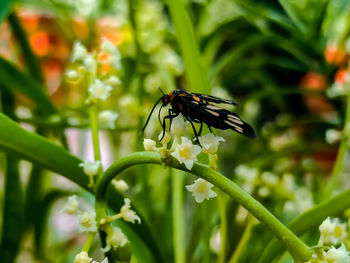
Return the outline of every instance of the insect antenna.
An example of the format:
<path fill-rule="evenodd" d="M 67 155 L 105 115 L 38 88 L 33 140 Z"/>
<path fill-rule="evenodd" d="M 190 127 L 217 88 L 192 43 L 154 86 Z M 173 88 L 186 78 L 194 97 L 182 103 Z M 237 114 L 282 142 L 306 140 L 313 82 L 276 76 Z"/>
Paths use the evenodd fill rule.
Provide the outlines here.
<path fill-rule="evenodd" d="M 157 105 L 162 99 L 164 97 L 161 97 L 154 105 L 150 113 L 144 126 L 142 129 L 142 133 L 144 131 L 148 123 L 153 112 Z"/>
<path fill-rule="evenodd" d="M 165 97 L 165 94 L 160 87 L 160 85 L 158 88 Z"/>

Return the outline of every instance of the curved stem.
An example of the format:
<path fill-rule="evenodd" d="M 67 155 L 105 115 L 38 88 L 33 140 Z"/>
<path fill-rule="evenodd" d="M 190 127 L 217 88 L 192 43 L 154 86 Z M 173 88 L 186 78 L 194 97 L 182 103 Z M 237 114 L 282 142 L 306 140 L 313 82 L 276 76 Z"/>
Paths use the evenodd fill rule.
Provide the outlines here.
<path fill-rule="evenodd" d="M 296 235 L 300 236 L 308 232 L 309 230 L 319 226 L 328 216 L 330 217 L 339 215 L 339 213 L 345 210 L 350 207 L 350 189 L 347 190 L 316 206 L 300 215 L 288 224 L 288 228 L 292 230 Z M 262 255 L 259 260 L 259 263 L 267 263 L 272 262 L 273 258 L 282 252 L 283 252 L 283 248 L 279 242 L 274 239 L 267 245 Z"/>
<path fill-rule="evenodd" d="M 164 162 L 167 166 L 188 172 L 198 176 L 210 182 L 234 199 L 245 208 L 261 222 L 267 226 L 277 239 L 286 247 L 293 257 L 300 260 L 307 261 L 311 256 L 312 250 L 297 237 L 275 217 L 262 205 L 236 184 L 218 172 L 205 165 L 197 163 L 194 164 L 192 170 L 188 170 L 175 159 L 171 157 L 168 157 L 161 159 L 159 153 L 149 152 L 137 152 L 122 158 L 107 169 L 97 186 L 96 195 L 96 200 L 102 200 L 104 197 L 108 186 L 115 177 L 123 171 L 133 165 L 149 163 L 160 164 Z"/>

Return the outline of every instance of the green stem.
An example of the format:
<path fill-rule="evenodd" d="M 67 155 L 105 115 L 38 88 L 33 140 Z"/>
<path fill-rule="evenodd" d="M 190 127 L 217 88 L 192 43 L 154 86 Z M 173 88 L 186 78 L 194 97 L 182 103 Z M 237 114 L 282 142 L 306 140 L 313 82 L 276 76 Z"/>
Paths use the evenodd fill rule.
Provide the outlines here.
<path fill-rule="evenodd" d="M 296 235 L 300 236 L 317 227 L 328 217 L 334 217 L 338 215 L 350 207 L 350 189 L 349 189 L 323 202 L 309 210 L 300 215 L 288 224 L 288 228 L 292 230 Z M 259 263 L 267 263 L 272 262 L 274 257 L 276 257 L 279 253 L 283 252 L 283 248 L 281 244 L 275 238 L 267 245 L 262 255 L 259 260 Z"/>
<path fill-rule="evenodd" d="M 201 62 L 201 58 L 190 17 L 188 13 L 186 12 L 183 0 L 168 0 L 166 2 L 168 6 L 173 24 L 175 29 L 177 40 L 179 44 L 184 62 L 185 66 L 185 71 L 191 90 L 198 92 L 205 93 L 210 93 L 210 87 L 207 74 Z"/>
<path fill-rule="evenodd" d="M 329 198 L 333 193 L 335 189 L 337 189 L 339 182 L 339 177 L 343 170 L 343 166 L 344 160 L 345 159 L 348 147 L 349 138 L 350 120 L 350 95 L 347 95 L 346 100 L 346 109 L 344 126 L 343 133 L 343 137 L 340 144 L 335 164 L 333 168 L 332 174 L 331 177 L 328 182 L 324 194 L 325 192 L 323 199 L 325 200 Z"/>
<path fill-rule="evenodd" d="M 312 250 L 305 244 L 286 227 L 262 205 L 231 180 L 205 165 L 198 163 L 194 163 L 192 170 L 188 170 L 175 159 L 171 157 L 168 157 L 161 159 L 159 153 L 149 152 L 136 152 L 120 159 L 107 169 L 97 186 L 96 193 L 96 199 L 103 199 L 110 183 L 116 176 L 126 169 L 133 165 L 150 163 L 157 164 L 162 164 L 163 162 L 168 166 L 188 172 L 198 176 L 210 182 L 234 199 L 245 208 L 261 222 L 267 226 L 274 235 L 288 250 L 294 258 L 306 261 L 311 257 Z"/>
<path fill-rule="evenodd" d="M 251 233 L 255 220 L 256 219 L 249 214 L 248 215 L 247 221 L 248 221 L 242 237 L 241 238 L 237 247 L 234 253 L 229 261 L 229 263 L 237 263 L 243 251 L 246 246 L 249 239 L 251 235 Z"/>
<path fill-rule="evenodd" d="M 226 213 L 227 213 L 227 203 L 226 196 L 224 196 L 220 193 L 218 193 L 218 195 L 217 199 L 220 216 L 220 226 L 221 244 L 219 254 L 219 262 L 221 263 L 225 263 L 226 261 L 227 247 L 227 229 L 228 225 Z"/>
<path fill-rule="evenodd" d="M 89 111 L 90 115 L 90 123 L 91 127 L 93 144 L 94 156 L 95 161 L 100 161 L 101 159 L 99 143 L 98 124 L 98 111 L 96 105 L 92 104 L 90 107 Z"/>
<path fill-rule="evenodd" d="M 97 232 L 89 232 L 87 237 L 85 241 L 85 243 L 82 249 L 82 251 L 84 251 L 88 253 L 91 246 L 95 237 L 96 233 Z"/>
<path fill-rule="evenodd" d="M 172 213 L 173 235 L 174 251 L 175 259 L 174 263 L 185 263 L 184 242 L 184 226 L 183 205 L 182 207 L 183 199 L 183 178 L 184 178 L 182 173 L 178 171 L 173 171 L 175 172 L 171 172 L 172 184 Z"/>

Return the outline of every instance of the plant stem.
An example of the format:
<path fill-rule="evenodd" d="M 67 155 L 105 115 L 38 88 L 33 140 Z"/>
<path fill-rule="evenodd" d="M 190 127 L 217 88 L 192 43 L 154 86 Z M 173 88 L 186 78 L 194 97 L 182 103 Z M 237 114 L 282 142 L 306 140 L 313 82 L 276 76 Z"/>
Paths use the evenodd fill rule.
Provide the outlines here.
<path fill-rule="evenodd" d="M 88 253 L 93 241 L 96 234 L 96 232 L 88 232 L 88 235 L 85 241 L 85 243 L 82 249 L 82 251 L 84 251 Z"/>
<path fill-rule="evenodd" d="M 101 159 L 99 143 L 98 124 L 98 113 L 96 105 L 92 104 L 90 107 L 89 111 L 90 115 L 90 121 L 92 136 L 93 143 L 94 157 L 95 161 L 100 161 Z"/>
<path fill-rule="evenodd" d="M 328 182 L 324 193 L 323 200 L 327 200 L 330 196 L 331 197 L 334 191 L 337 187 L 339 182 L 339 177 L 343 170 L 343 165 L 346 154 L 347 153 L 349 137 L 350 121 L 350 95 L 347 95 L 346 100 L 346 109 L 344 126 L 343 133 L 343 137 L 340 144 L 336 160 L 333 169 L 331 177 Z"/>
<path fill-rule="evenodd" d="M 218 195 L 217 199 L 220 216 L 220 228 L 221 244 L 219 254 L 219 261 L 220 263 L 224 263 L 226 262 L 227 244 L 227 227 L 228 225 L 226 213 L 227 213 L 227 203 L 226 196 L 224 196 L 220 193 L 218 193 Z"/>
<path fill-rule="evenodd" d="M 175 159 L 169 156 L 165 158 L 161 159 L 159 153 L 149 152 L 136 152 L 120 159 L 107 169 L 97 186 L 96 193 L 96 198 L 103 199 L 107 190 L 107 187 L 114 178 L 123 171 L 133 165 L 149 163 L 162 164 L 162 161 L 168 166 L 188 172 L 198 176 L 210 182 L 234 199 L 245 208 L 261 222 L 267 226 L 274 235 L 288 250 L 294 258 L 306 261 L 311 257 L 312 250 L 305 244 L 286 227 L 262 205 L 232 181 L 218 172 L 203 164 L 195 163 L 192 170 L 188 170 Z"/>
<path fill-rule="evenodd" d="M 174 263 L 185 263 L 184 242 L 184 224 L 183 219 L 184 221 L 182 202 L 183 204 L 183 175 L 181 171 L 177 171 L 170 172 L 172 180 L 172 213 L 173 235 L 174 251 L 175 259 Z"/>
<path fill-rule="evenodd" d="M 247 220 L 247 224 L 242 237 L 241 238 L 237 247 L 234 253 L 229 261 L 229 263 L 237 263 L 248 241 L 251 235 L 251 233 L 255 220 L 256 219 L 249 214 L 248 215 Z"/>

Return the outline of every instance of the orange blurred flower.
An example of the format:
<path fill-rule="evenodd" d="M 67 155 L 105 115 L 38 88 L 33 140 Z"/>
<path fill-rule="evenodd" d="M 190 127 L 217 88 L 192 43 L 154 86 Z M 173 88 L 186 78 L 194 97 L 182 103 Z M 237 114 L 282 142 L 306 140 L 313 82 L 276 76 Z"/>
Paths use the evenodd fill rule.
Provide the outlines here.
<path fill-rule="evenodd" d="M 346 62 L 346 54 L 344 50 L 340 48 L 339 47 L 337 44 L 331 44 L 326 47 L 325 54 L 326 63 L 334 65 L 339 66 Z"/>
<path fill-rule="evenodd" d="M 32 48 L 35 54 L 39 56 L 44 56 L 48 54 L 50 48 L 49 37 L 47 33 L 45 32 L 40 32 L 40 31 L 31 35 L 29 41 Z"/>

